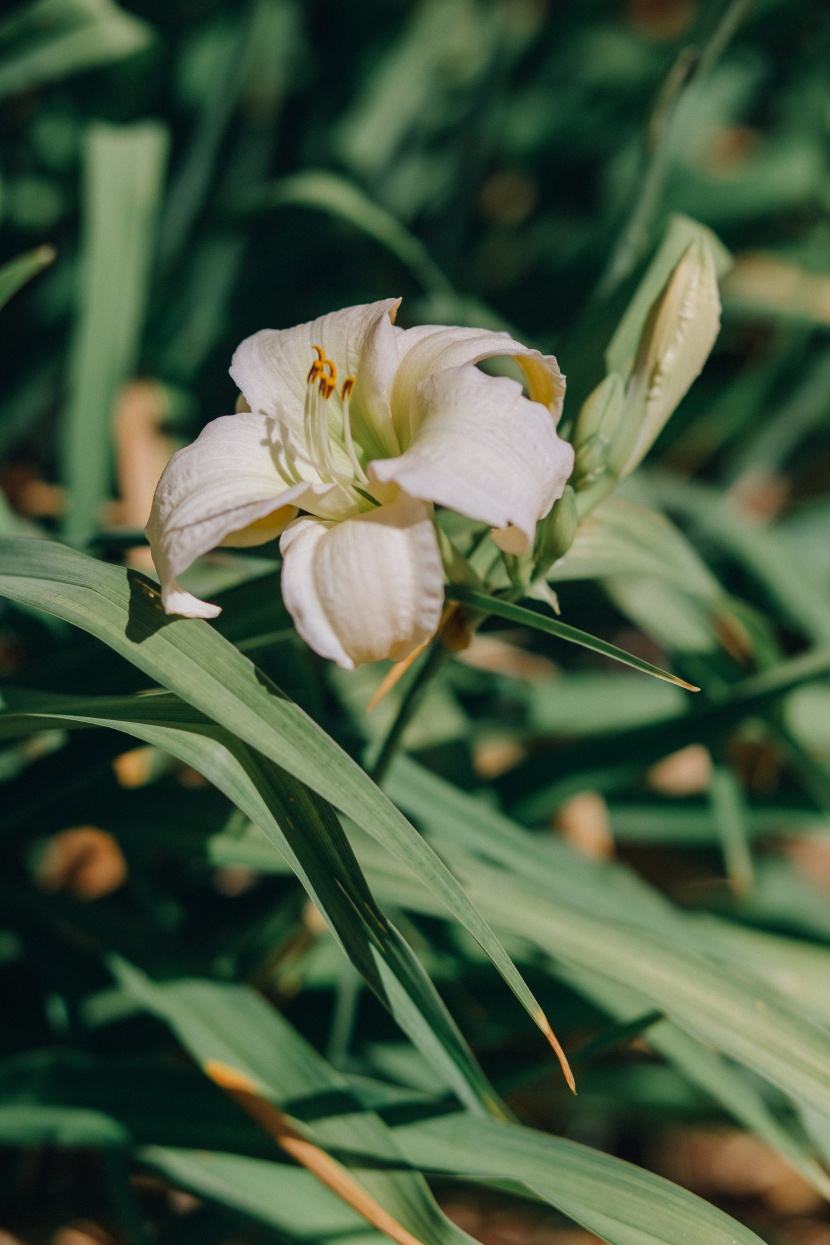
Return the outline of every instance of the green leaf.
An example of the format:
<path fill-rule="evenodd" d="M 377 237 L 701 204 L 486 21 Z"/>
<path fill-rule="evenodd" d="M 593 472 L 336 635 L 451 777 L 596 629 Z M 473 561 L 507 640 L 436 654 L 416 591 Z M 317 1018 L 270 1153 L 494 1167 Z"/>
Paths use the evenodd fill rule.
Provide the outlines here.
<path fill-rule="evenodd" d="M 176 1185 L 246 1213 L 281 1230 L 291 1240 L 299 1236 L 305 1241 L 322 1241 L 346 1237 L 351 1245 L 387 1245 L 388 1238 L 370 1227 L 356 1212 L 304 1169 L 229 1153 L 182 1150 L 157 1146 L 146 1146 L 137 1153 L 141 1161 L 160 1172 Z"/>
<path fill-rule="evenodd" d="M 621 732 L 612 730 L 585 740 L 570 741 L 544 756 L 544 761 L 531 758 L 508 775 L 506 789 L 516 801 L 516 814 L 523 822 L 544 819 L 552 810 L 562 781 L 579 784 L 578 789 L 583 791 L 592 780 L 589 775 L 606 771 L 627 769 L 630 774 L 639 775 L 648 765 L 691 743 L 718 741 L 744 719 L 763 710 L 787 692 L 826 674 L 830 669 L 830 648 L 815 648 L 751 677 L 708 693 L 708 703 L 692 702 L 688 712 Z"/>
<path fill-rule="evenodd" d="M 488 614 L 492 614 L 518 624 L 531 627 L 616 660 L 633 668 L 691 691 L 700 690 L 676 676 L 670 674 L 624 651 L 609 643 L 569 625 L 531 609 L 457 585 L 450 585 L 446 592 L 447 597 L 473 609 Z"/>
<path fill-rule="evenodd" d="M 64 478 L 70 501 L 64 524 L 64 534 L 71 543 L 84 544 L 99 524 L 101 504 L 109 494 L 113 412 L 120 386 L 131 376 L 138 360 L 152 253 L 155 219 L 160 196 L 168 141 L 167 130 L 156 122 L 127 127 L 92 124 L 86 136 L 84 176 L 84 227 L 79 291 L 79 311 L 70 360 L 69 397 L 64 429 Z"/>
<path fill-rule="evenodd" d="M 556 562 L 547 578 L 552 582 L 559 582 L 627 575 L 652 576 L 668 581 L 688 594 L 710 601 L 723 593 L 721 587 L 687 540 L 673 523 L 655 510 L 614 495 L 606 499 L 579 525 L 575 539 L 568 552 Z"/>
<path fill-rule="evenodd" d="M 665 1020 L 650 1027 L 646 1039 L 649 1045 L 676 1067 L 679 1072 L 709 1095 L 741 1125 L 753 1132 L 805 1177 L 823 1198 L 830 1198 L 830 1178 L 804 1144 L 795 1138 L 776 1117 L 751 1079 L 739 1068 L 673 1024 Z M 583 967 L 578 971 L 563 973 L 574 988 L 587 996 L 622 1023 L 642 1015 L 643 1002 L 630 987 L 613 983 Z"/>
<path fill-rule="evenodd" d="M 613 1245 L 686 1245 L 693 1241 L 716 1245 L 759 1245 L 760 1238 L 743 1225 L 705 1201 L 652 1173 L 577 1143 L 515 1125 L 478 1122 L 468 1116 L 454 1115 L 395 1128 L 395 1138 L 411 1162 L 431 1172 L 497 1180 L 513 1179 Z"/>
<path fill-rule="evenodd" d="M 129 1133 L 114 1120 L 101 1112 L 70 1106 L 22 1104 L 0 1104 L 0 1144 L 11 1147 L 91 1147 L 124 1146 L 129 1140 Z"/>
<path fill-rule="evenodd" d="M 32 89 L 80 71 L 125 58 L 146 47 L 152 37 L 151 28 L 139 19 L 125 12 L 108 0 L 35 0 L 0 25 L 0 98 Z"/>
<path fill-rule="evenodd" d="M 506 879 L 503 872 L 449 855 L 492 923 L 532 942 L 556 959 L 566 960 L 578 970 L 595 970 L 626 986 L 636 973 L 637 990 L 685 1031 L 749 1067 L 796 1099 L 810 1101 L 830 1113 L 830 1035 L 796 1012 L 777 990 L 750 976 L 716 962 L 699 951 L 616 922 L 587 916 L 561 897 L 555 908 L 551 904 L 550 881 L 535 884 L 527 878 Z"/>
<path fill-rule="evenodd" d="M 830 1028 L 830 997 L 828 967 L 829 950 L 827 946 L 744 926 L 709 914 L 697 914 L 694 923 L 697 935 L 710 953 L 768 981 L 788 999 L 793 1007 L 812 1017 L 825 1028 Z"/>
<path fill-rule="evenodd" d="M 529 686 L 526 693 L 529 724 L 535 733 L 573 738 L 624 731 L 663 719 L 673 719 L 686 711 L 686 699 L 682 690 L 664 681 L 642 679 L 627 671 L 577 671 L 557 674 L 555 679 L 539 681 Z"/>
<path fill-rule="evenodd" d="M 214 1060 L 235 1068 L 257 1085 L 260 1094 L 295 1114 L 310 1137 L 353 1168 L 358 1178 L 397 1220 L 425 1241 L 461 1239 L 458 1230 L 439 1218 L 419 1174 L 376 1170 L 366 1160 L 477 1179 L 513 1179 L 615 1245 L 686 1245 L 689 1240 L 705 1240 L 713 1245 L 759 1245 L 755 1235 L 706 1202 L 652 1174 L 578 1144 L 518 1126 L 458 1114 L 390 1127 L 360 1103 L 348 1086 L 283 1019 L 246 988 L 191 981 L 155 985 L 123 963 L 115 968 L 127 990 L 173 1027 L 190 1052 L 201 1064 Z M 259 1215 L 272 1222 L 274 1193 L 267 1188 L 268 1171 L 263 1163 L 254 1168 L 261 1178 Z M 193 1166 L 199 1158 L 191 1154 L 178 1168 L 186 1176 L 188 1168 L 204 1192 L 210 1171 L 223 1166 L 206 1160 L 200 1174 Z M 255 1213 L 255 1188 L 250 1171 L 244 1176 L 247 1209 Z M 223 1175 L 242 1168 L 237 1164 L 226 1164 Z M 151 1151 L 149 1157 L 165 1164 L 165 1156 Z"/>
<path fill-rule="evenodd" d="M 57 252 L 50 246 L 41 246 L 10 261 L 0 269 L 0 307 L 4 306 L 24 284 L 54 261 Z"/>
<path fill-rule="evenodd" d="M 448 114 L 456 119 L 461 84 L 483 79 L 507 52 L 511 36 L 510 25 L 491 10 L 474 11 L 458 0 L 448 0 L 440 4 L 419 4 L 406 11 L 411 15 L 383 56 L 374 59 L 369 73 L 361 76 L 358 89 L 332 135 L 339 160 L 354 169 L 364 181 L 376 182 L 385 171 L 393 182 L 405 165 L 409 145 L 424 152 L 423 135 L 426 118 L 436 119 Z M 422 177 L 420 186 L 413 187 L 413 195 L 427 195 L 433 180 Z M 417 211 L 420 203 L 408 209 Z"/>
<path fill-rule="evenodd" d="M 299 877 L 326 920 L 345 953 L 426 1058 L 472 1109 L 503 1114 L 503 1109 L 417 958 L 377 905 L 332 806 L 265 757 L 251 749 L 175 697 L 163 694 L 139 697 L 84 699 L 10 689 L 2 695 L 6 711 L 0 714 L 0 739 L 33 729 L 57 729 L 76 726 L 111 726 L 165 751 L 209 777 L 269 838 Z"/>
<path fill-rule="evenodd" d="M 391 212 L 375 203 L 365 194 L 345 178 L 323 171 L 308 171 L 284 179 L 261 191 L 242 205 L 248 210 L 295 206 L 308 207 L 329 213 L 357 228 L 382 245 L 408 269 L 427 293 L 435 297 L 454 297 L 454 288 L 432 259 L 421 241 L 404 226 Z"/>
<path fill-rule="evenodd" d="M 716 616 L 711 603 L 690 594 L 665 578 L 624 573 L 605 577 L 601 583 L 605 591 L 618 610 L 632 621 L 635 627 L 652 637 L 659 646 L 671 653 L 711 654 L 718 650 L 719 642 L 716 626 Z"/>
<path fill-rule="evenodd" d="M 479 943 L 543 1033 L 551 1034 L 546 1018 L 509 956 L 443 863 L 364 771 L 242 654 L 205 622 L 165 616 L 157 587 L 142 575 L 102 563 L 50 541 L 0 540 L 0 594 L 55 615 L 95 635 L 150 676 L 279 765 L 353 819 L 416 872 Z"/>
<path fill-rule="evenodd" d="M 746 804 L 741 785 L 731 768 L 722 764 L 713 766 L 709 791 L 709 796 L 713 820 L 718 830 L 727 875 L 736 895 L 744 895 L 752 889 L 754 869 L 750 844 Z"/>
<path fill-rule="evenodd" d="M 403 807 L 422 822 L 430 838 L 462 878 L 489 920 L 499 929 L 529 941 L 573 972 L 594 971 L 630 990 L 633 977 L 640 999 L 661 1011 L 687 1033 L 744 1064 L 799 1101 L 809 1101 L 830 1113 L 830 1033 L 820 1028 L 775 983 L 737 965 L 733 957 L 712 955 L 717 936 L 699 934 L 695 923 L 627 870 L 606 864 L 598 866 L 574 859 L 563 846 L 528 833 L 482 802 L 427 773 L 406 758 L 400 758 L 390 773 L 390 789 Z M 412 896 L 405 883 L 397 897 L 392 875 L 383 882 L 369 871 L 379 892 L 404 904 Z"/>
<path fill-rule="evenodd" d="M 796 548 L 772 525 L 763 526 L 746 518 L 715 489 L 710 486 L 673 477 L 663 473 L 656 473 L 649 479 L 661 504 L 684 517 L 702 534 L 716 543 L 739 562 L 764 588 L 784 619 L 791 620 L 817 644 L 830 644 L 830 593 L 821 575 L 802 548 Z"/>
<path fill-rule="evenodd" d="M 294 1117 L 311 1142 L 329 1151 L 343 1151 L 342 1163 L 352 1169 L 353 1176 L 395 1219 L 427 1245 L 460 1245 L 468 1239 L 440 1213 L 421 1174 L 378 1169 L 350 1160 L 349 1155 L 368 1153 L 381 1155 L 386 1163 L 407 1164 L 398 1150 L 392 1133 L 376 1114 L 365 1110 L 352 1094 L 347 1082 L 271 1007 L 249 987 L 193 980 L 157 984 L 123 961 L 114 961 L 112 967 L 119 981 L 129 994 L 170 1026 L 199 1065 L 220 1064 L 240 1074 L 256 1087 L 256 1092 Z"/>

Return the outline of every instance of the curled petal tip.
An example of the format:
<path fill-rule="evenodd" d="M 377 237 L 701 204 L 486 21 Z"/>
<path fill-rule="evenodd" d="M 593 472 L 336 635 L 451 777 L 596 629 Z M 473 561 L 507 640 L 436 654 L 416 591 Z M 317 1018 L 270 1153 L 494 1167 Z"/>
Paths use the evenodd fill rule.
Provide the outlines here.
<path fill-rule="evenodd" d="M 213 619 L 221 613 L 221 607 L 201 600 L 181 588 L 177 582 L 162 591 L 162 603 L 165 613 L 169 615 L 176 615 L 188 618 Z"/>

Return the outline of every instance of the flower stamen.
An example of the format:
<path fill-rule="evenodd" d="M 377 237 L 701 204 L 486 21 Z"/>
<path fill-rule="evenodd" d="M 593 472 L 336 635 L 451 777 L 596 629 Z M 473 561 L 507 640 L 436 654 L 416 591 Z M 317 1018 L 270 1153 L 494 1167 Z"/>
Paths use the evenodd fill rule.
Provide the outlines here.
<path fill-rule="evenodd" d="M 306 441 L 312 456 L 332 479 L 339 478 L 340 474 L 335 470 L 331 452 L 327 414 L 323 404 L 336 389 L 337 368 L 333 360 L 329 359 L 322 348 L 316 344 L 312 346 L 318 357 L 312 363 L 307 378 L 308 391 L 306 397 L 304 417 Z"/>
<path fill-rule="evenodd" d="M 348 487 L 369 483 L 358 457 L 352 434 L 350 416 L 350 398 L 356 383 L 354 375 L 346 377 L 340 390 L 340 397 L 342 412 L 343 442 L 353 473 L 350 478 L 336 469 L 332 453 L 330 427 L 325 404 L 337 391 L 337 366 L 316 343 L 312 348 L 316 353 L 307 376 L 307 390 L 304 415 L 305 438 L 309 453 L 319 473 Z"/>
<path fill-rule="evenodd" d="M 368 479 L 357 457 L 352 436 L 350 420 L 350 398 L 357 379 L 353 376 L 348 376 L 343 383 L 341 391 L 341 396 L 344 440 L 346 450 L 356 477 L 362 484 L 368 483 Z"/>

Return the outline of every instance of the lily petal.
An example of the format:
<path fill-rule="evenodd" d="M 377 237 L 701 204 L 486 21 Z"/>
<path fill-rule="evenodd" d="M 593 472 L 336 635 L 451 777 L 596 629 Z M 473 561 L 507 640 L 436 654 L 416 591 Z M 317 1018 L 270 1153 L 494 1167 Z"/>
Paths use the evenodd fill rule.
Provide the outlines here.
<path fill-rule="evenodd" d="M 400 660 L 433 635 L 439 625 L 443 602 L 443 569 L 430 506 L 400 493 L 394 501 L 334 525 L 314 518 L 300 518 L 284 532 L 280 542 L 284 558 L 281 583 L 283 600 L 301 636 L 318 653 L 350 671 L 362 663 L 385 659 Z"/>
<path fill-rule="evenodd" d="M 533 541 L 536 522 L 546 515 L 563 491 L 574 465 L 573 447 L 559 438 L 548 408 L 523 396 L 521 384 L 508 378 L 487 376 L 471 365 L 442 371 L 422 382 L 416 391 L 413 406 L 414 425 L 410 447 L 397 458 L 377 460 L 370 465 L 369 475 L 381 483 L 395 482 L 410 496 L 440 504 L 499 529 L 512 529 L 506 537 L 511 552 L 524 553 Z"/>
<path fill-rule="evenodd" d="M 378 377 L 362 374 L 361 358 L 368 336 L 384 319 L 392 335 L 391 322 L 400 300 L 394 298 L 332 312 L 313 321 L 284 330 L 262 330 L 245 339 L 234 353 L 230 373 L 252 411 L 271 417 L 289 428 L 298 445 L 305 449 L 303 414 L 309 369 L 315 357 L 314 346 L 319 346 L 336 365 L 338 387 L 349 376 L 356 377 L 361 389 L 361 405 L 374 408 L 378 384 L 383 391 L 379 396 L 382 406 L 389 377 L 381 366 Z M 340 433 L 338 409 L 330 402 L 328 413 L 335 439 Z"/>
<path fill-rule="evenodd" d="M 354 504 L 341 486 L 310 480 L 291 485 L 280 476 L 275 464 L 274 433 L 270 421 L 249 412 L 218 418 L 206 426 L 195 442 L 176 453 L 166 467 L 157 486 L 147 531 L 155 564 L 161 580 L 163 604 L 166 612 L 201 617 L 211 617 L 217 610 L 180 589 L 176 580 L 198 557 L 221 544 L 254 545 L 274 538 L 296 517 L 298 506 L 335 517 L 353 512 Z"/>
<path fill-rule="evenodd" d="M 389 397 L 393 380 L 399 364 L 398 341 L 403 334 L 393 326 L 399 299 L 387 314 L 379 315 L 366 334 L 357 365 L 356 382 L 353 399 L 353 432 L 370 457 L 399 454 L 401 448 L 394 427 Z"/>
<path fill-rule="evenodd" d="M 403 445 L 408 443 L 410 430 L 408 420 L 418 386 L 426 377 L 444 370 L 477 363 L 488 357 L 503 356 L 513 357 L 525 376 L 530 399 L 547 407 L 557 423 L 560 417 L 565 391 L 565 380 L 554 357 L 545 355 L 512 339 L 507 333 L 471 328 L 426 325 L 415 327 L 399 334 L 397 344 L 400 361 L 391 394 L 391 404 L 399 439 Z"/>
<path fill-rule="evenodd" d="M 205 602 L 181 588 L 177 580 L 169 580 L 162 595 L 163 605 L 166 613 L 191 618 L 211 619 L 218 616 L 221 612 L 221 607 Z"/>

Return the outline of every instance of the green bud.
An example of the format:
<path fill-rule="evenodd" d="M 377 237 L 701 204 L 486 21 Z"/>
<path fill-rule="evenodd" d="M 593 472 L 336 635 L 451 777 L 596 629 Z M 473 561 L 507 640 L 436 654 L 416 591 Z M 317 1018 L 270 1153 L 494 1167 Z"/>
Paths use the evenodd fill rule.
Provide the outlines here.
<path fill-rule="evenodd" d="M 575 462 L 572 483 L 578 494 L 579 518 L 583 517 L 611 491 L 618 477 L 609 467 L 625 408 L 625 383 L 620 373 L 612 372 L 594 389 L 581 408 L 574 432 Z"/>
<path fill-rule="evenodd" d="M 612 487 L 615 479 L 607 469 L 625 405 L 625 388 L 622 376 L 614 371 L 602 381 L 587 398 L 580 411 L 574 432 L 575 464 L 572 480 L 573 486 L 578 492 L 597 486 L 600 480 L 605 480 L 604 493 Z"/>
<path fill-rule="evenodd" d="M 575 493 L 571 486 L 567 484 L 561 498 L 555 503 L 547 516 L 538 523 L 536 532 L 534 578 L 544 575 L 551 565 L 566 553 L 573 542 L 577 529 L 578 519 Z"/>
<path fill-rule="evenodd" d="M 575 487 L 581 490 L 594 483 L 604 472 L 606 468 L 612 442 L 608 437 L 599 433 L 595 433 L 580 445 L 576 452 L 573 476 Z"/>
<path fill-rule="evenodd" d="M 714 255 L 707 240 L 702 237 L 690 244 L 675 267 L 660 295 L 655 301 L 644 325 L 626 394 L 625 417 L 610 460 L 611 469 L 622 479 L 637 466 L 653 443 L 701 370 L 711 350 L 720 326 L 720 304 Z"/>
<path fill-rule="evenodd" d="M 625 390 L 623 377 L 617 372 L 612 372 L 595 388 L 585 401 L 578 416 L 574 432 L 573 443 L 578 454 L 581 446 L 587 442 L 602 438 L 608 442 L 612 440 L 619 424 L 624 402 Z"/>

